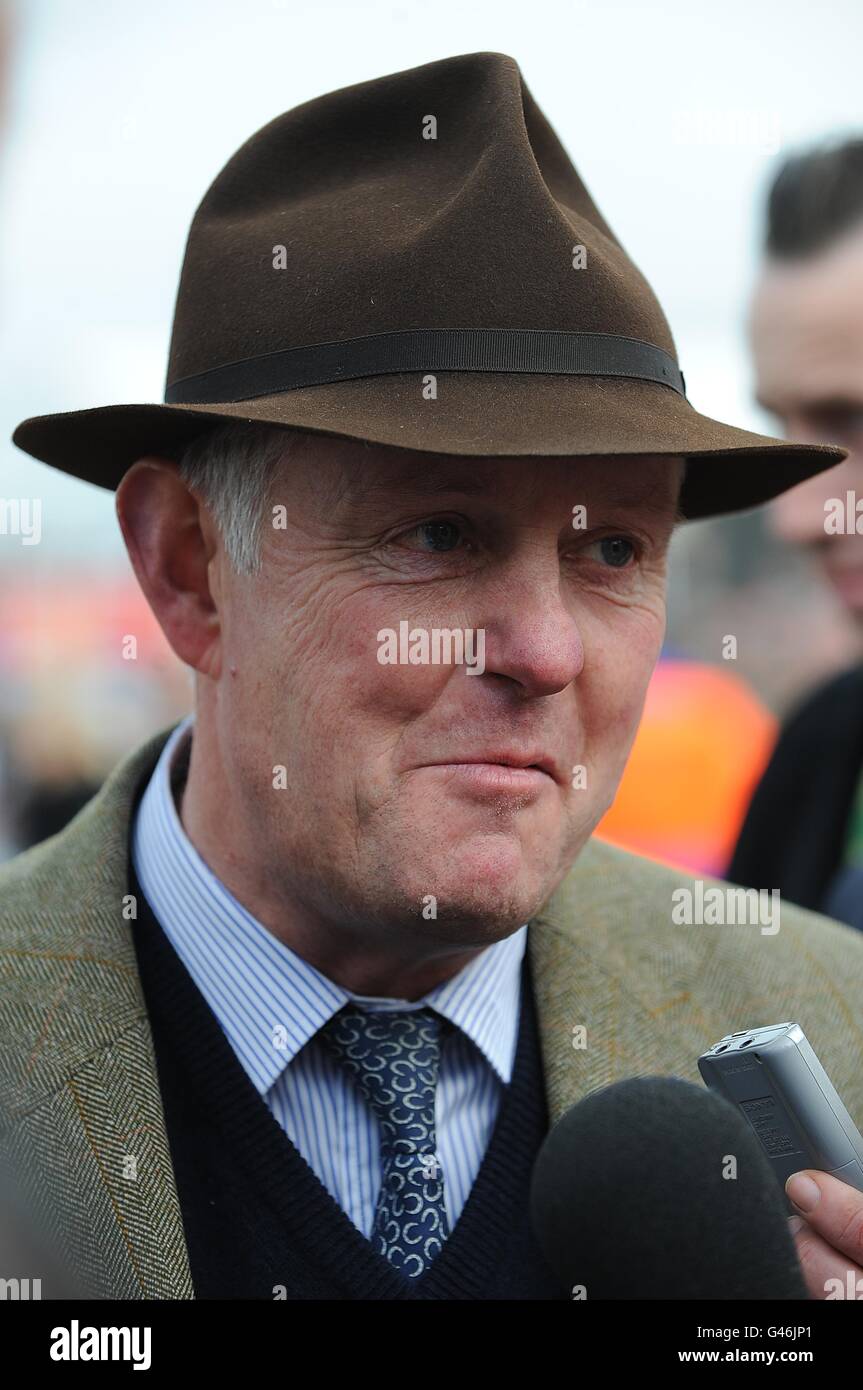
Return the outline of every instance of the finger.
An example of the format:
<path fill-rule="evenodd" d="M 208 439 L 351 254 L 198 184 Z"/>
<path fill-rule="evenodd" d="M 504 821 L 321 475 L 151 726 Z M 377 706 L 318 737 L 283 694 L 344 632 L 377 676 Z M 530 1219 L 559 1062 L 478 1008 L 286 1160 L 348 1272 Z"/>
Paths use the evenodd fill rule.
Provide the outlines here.
<path fill-rule="evenodd" d="M 805 1222 L 801 1222 L 794 1238 L 802 1273 L 810 1296 L 815 1299 L 856 1299 L 863 1290 L 863 1270 L 843 1257 Z M 792 1218 L 793 1223 L 800 1218 Z"/>
<path fill-rule="evenodd" d="M 787 1180 L 785 1190 L 794 1205 L 807 1222 L 827 1243 L 859 1265 L 863 1265 L 863 1193 L 822 1171 L 807 1169 L 794 1174 Z"/>

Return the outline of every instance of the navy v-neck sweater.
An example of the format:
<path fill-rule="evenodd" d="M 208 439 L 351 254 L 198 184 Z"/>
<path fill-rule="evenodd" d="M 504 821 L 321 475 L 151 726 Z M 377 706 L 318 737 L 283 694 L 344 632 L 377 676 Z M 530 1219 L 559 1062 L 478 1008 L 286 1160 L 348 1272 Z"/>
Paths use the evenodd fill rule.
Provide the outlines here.
<path fill-rule="evenodd" d="M 512 1080 L 505 1089 L 490 1142 L 468 1200 L 440 1255 L 418 1279 L 407 1279 L 376 1252 L 330 1194 L 271 1113 L 240 1064 L 216 1018 L 151 911 L 131 869 L 129 886 L 139 905 L 133 935 L 153 1036 L 162 1098 L 196 1297 L 206 1299 L 559 1299 L 568 1297 L 542 1257 L 529 1226 L 528 1200 L 531 1169 L 549 1125 L 528 956 L 523 965 L 521 1018 Z"/>

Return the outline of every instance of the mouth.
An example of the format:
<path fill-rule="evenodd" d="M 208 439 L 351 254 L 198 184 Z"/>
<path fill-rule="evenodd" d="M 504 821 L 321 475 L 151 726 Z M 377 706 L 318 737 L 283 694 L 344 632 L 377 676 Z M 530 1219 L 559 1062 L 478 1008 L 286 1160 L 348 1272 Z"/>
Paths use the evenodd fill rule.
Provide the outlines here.
<path fill-rule="evenodd" d="M 445 769 L 454 774 L 502 787 L 511 787 L 515 790 L 541 786 L 550 781 L 554 782 L 558 780 L 553 760 L 544 754 L 526 755 L 491 752 L 427 764 L 426 767 Z"/>

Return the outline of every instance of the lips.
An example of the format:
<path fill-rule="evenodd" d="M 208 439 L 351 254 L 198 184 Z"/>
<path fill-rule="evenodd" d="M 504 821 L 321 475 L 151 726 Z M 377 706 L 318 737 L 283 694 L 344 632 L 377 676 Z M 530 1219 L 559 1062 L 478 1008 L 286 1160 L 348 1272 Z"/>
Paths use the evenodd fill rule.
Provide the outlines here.
<path fill-rule="evenodd" d="M 539 752 L 521 754 L 513 752 L 490 751 L 481 753 L 443 758 L 428 766 L 436 766 L 466 764 L 495 764 L 516 769 L 533 769 L 544 773 L 554 780 L 558 780 L 557 770 L 553 759 L 547 755 Z"/>

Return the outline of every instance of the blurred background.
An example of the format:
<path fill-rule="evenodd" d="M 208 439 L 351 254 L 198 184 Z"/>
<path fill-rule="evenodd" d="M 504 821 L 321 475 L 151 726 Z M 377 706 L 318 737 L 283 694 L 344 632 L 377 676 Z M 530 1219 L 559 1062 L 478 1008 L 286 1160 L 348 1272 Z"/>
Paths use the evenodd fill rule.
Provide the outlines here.
<path fill-rule="evenodd" d="M 458 53 L 495 49 L 512 55 L 618 238 L 650 280 L 671 322 L 691 401 L 708 415 L 771 434 L 781 427 L 755 405 L 745 317 L 762 254 L 766 193 L 786 154 L 863 131 L 859 95 L 863 16 L 857 0 L 830 0 L 818 8 L 792 0 L 588 4 L 438 1 L 431 9 L 382 1 L 176 0 L 36 0 L 1 2 L 0 153 L 0 500 L 40 505 L 38 544 L 8 526 L 0 530 L 0 859 L 59 829 L 123 754 L 191 708 L 191 680 L 170 652 L 136 586 L 114 514 L 113 495 L 47 468 L 15 449 L 8 437 L 24 416 L 110 403 L 161 400 L 174 299 L 189 222 L 208 184 L 240 143 L 275 115 L 325 91 Z M 694 870 L 721 872 L 783 716 L 819 682 L 861 659 L 861 629 L 802 549 L 777 538 L 764 512 L 682 528 L 672 548 L 668 637 L 627 777 L 601 831 L 610 839 Z"/>

